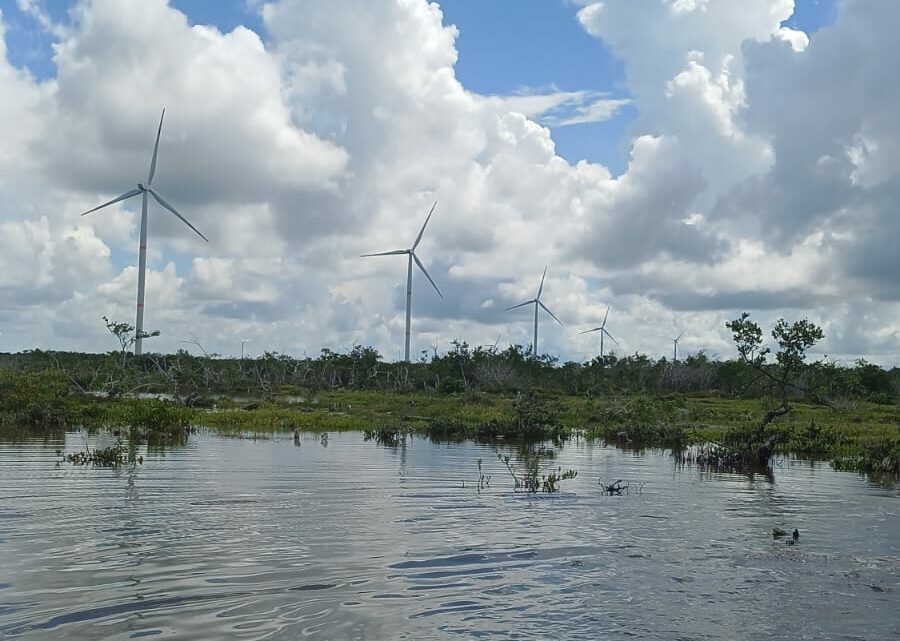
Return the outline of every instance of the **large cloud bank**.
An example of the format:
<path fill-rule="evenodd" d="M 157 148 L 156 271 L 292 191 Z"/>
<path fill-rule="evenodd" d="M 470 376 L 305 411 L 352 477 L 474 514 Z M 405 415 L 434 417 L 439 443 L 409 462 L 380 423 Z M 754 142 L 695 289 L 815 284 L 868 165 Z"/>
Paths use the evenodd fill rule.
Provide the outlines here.
<path fill-rule="evenodd" d="M 731 355 L 723 322 L 747 308 L 763 319 L 806 315 L 825 326 L 824 352 L 846 360 L 861 356 L 886 364 L 900 364 L 900 255 L 897 251 L 900 133 L 893 122 L 900 109 L 899 45 L 892 31 L 900 21 L 900 5 L 892 0 L 845 0 L 834 25 L 809 36 L 781 26 L 793 14 L 793 0 L 609 0 L 582 4 L 574 18 L 623 60 L 630 101 L 639 115 L 628 128 L 628 169 L 619 177 L 591 162 L 571 163 L 556 155 L 551 132 L 521 110 L 522 100 L 481 96 L 466 90 L 454 73 L 456 27 L 446 24 L 438 4 L 419 0 L 286 0 L 260 5 L 266 39 L 242 26 L 228 33 L 195 24 L 162 0 L 93 0 L 74 5 L 69 23 L 54 26 L 56 77 L 39 82 L 0 56 L 0 351 L 44 347 L 105 350 L 112 347 L 99 316 L 131 320 L 134 302 L 137 208 L 128 203 L 82 218 L 79 213 L 144 179 L 159 109 L 168 107 L 155 186 L 212 240 L 206 246 L 163 209 L 152 207 L 146 327 L 164 332 L 146 348 L 170 351 L 195 336 L 212 352 L 236 353 L 245 338 L 251 351 L 275 350 L 298 354 L 370 343 L 394 359 L 402 342 L 405 266 L 401 258 L 358 258 L 361 253 L 409 247 L 433 200 L 440 204 L 418 252 L 446 296 L 440 301 L 420 278 L 414 293 L 415 349 L 445 348 L 453 337 L 481 343 L 529 342 L 529 314 L 502 309 L 533 296 L 544 265 L 550 265 L 544 299 L 568 327 L 543 327 L 541 349 L 579 360 L 591 357 L 595 340 L 576 331 L 595 323 L 612 303 L 609 326 L 626 352 L 668 353 L 671 337 L 687 329 L 681 350 Z"/>

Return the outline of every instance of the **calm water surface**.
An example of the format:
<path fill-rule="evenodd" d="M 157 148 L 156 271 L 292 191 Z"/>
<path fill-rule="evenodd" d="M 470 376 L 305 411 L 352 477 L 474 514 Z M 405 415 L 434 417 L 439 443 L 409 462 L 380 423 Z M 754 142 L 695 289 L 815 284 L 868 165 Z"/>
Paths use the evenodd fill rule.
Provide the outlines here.
<path fill-rule="evenodd" d="M 415 438 L 394 449 L 366 442 L 356 433 L 304 437 L 297 448 L 290 437 L 256 441 L 197 435 L 185 447 L 149 454 L 142 467 L 118 471 L 57 465 L 56 449 L 82 450 L 86 436 L 74 432 L 62 437 L 0 443 L 0 638 L 43 639 L 450 639 L 900 639 L 900 491 L 818 464 L 785 460 L 776 467 L 774 480 L 677 468 L 664 453 L 632 454 L 590 443 L 570 443 L 558 452 L 557 463 L 580 472 L 555 495 L 517 494 L 493 448 L 474 444 L 439 445 Z M 597 483 L 600 479 L 632 481 L 630 494 L 603 496 Z M 800 528 L 800 543 L 792 547 L 771 539 L 772 527 Z M 491 477 L 490 488 L 477 492 L 477 458 Z"/>

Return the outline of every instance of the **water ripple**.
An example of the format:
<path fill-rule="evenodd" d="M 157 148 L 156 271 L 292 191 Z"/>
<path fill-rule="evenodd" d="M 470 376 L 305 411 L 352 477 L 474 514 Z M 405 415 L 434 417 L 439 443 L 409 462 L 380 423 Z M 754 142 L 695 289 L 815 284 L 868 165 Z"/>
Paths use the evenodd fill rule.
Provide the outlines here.
<path fill-rule="evenodd" d="M 413 438 L 393 449 L 364 442 L 360 434 L 332 434 L 324 448 L 320 439 L 236 440 L 202 434 L 181 448 L 145 453 L 145 464 L 131 471 L 57 466 L 56 450 L 83 448 L 85 435 L 73 433 L 62 439 L 34 439 L 0 446 L 0 638 L 134 639 L 143 637 L 293 639 L 302 636 L 326 639 L 474 638 L 493 639 L 599 639 L 898 638 L 900 625 L 893 615 L 900 592 L 900 516 L 898 492 L 824 466 L 783 460 L 773 480 L 675 467 L 663 452 L 630 453 L 583 443 L 566 444 L 552 464 L 580 471 L 555 496 L 517 494 L 493 449 L 475 444 L 437 445 Z M 622 478 L 641 488 L 622 496 L 603 496 L 597 483 Z M 800 528 L 800 544 L 791 547 L 771 538 L 771 527 Z M 478 492 L 476 461 L 481 458 L 492 485 Z"/>

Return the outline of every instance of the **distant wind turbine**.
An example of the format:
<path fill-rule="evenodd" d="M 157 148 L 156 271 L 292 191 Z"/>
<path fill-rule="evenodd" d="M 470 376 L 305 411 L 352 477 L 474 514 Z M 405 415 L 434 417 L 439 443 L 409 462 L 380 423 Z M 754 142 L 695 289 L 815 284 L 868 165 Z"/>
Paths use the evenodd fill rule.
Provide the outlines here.
<path fill-rule="evenodd" d="M 537 359 L 538 353 L 538 313 L 539 307 L 544 309 L 548 314 L 562 326 L 563 324 L 540 300 L 543 286 L 547 270 L 547 266 L 545 268 L 536 298 L 510 307 L 506 308 L 507 311 L 527 305 L 531 304 L 535 304 L 534 313 L 534 329 L 532 351 L 532 355 Z"/>
<path fill-rule="evenodd" d="M 157 202 L 184 223 L 204 240 L 208 242 L 207 238 L 169 204 L 158 192 L 151 188 L 152 181 L 155 174 L 161 130 L 165 112 L 163 108 L 154 147 L 148 177 L 146 184 L 138 182 L 136 188 L 128 191 L 112 200 L 84 212 L 82 216 L 99 210 L 113 204 L 140 194 L 142 198 L 142 206 L 139 249 L 138 281 L 135 332 L 134 354 L 139 356 L 142 352 L 143 324 L 146 268 L 147 230 L 148 194 L 152 195 Z"/>
<path fill-rule="evenodd" d="M 680 333 L 677 337 L 673 339 L 674 348 L 673 357 L 673 362 L 677 364 L 678 343 L 685 333 L 686 330 Z"/>
<path fill-rule="evenodd" d="M 619 345 L 617 340 L 608 332 L 605 327 L 610 309 L 608 305 L 602 324 L 601 325 L 592 329 L 579 332 L 582 334 L 596 332 L 600 332 L 600 357 L 602 358 L 604 354 L 604 336 L 608 336 L 613 342 Z"/>
<path fill-rule="evenodd" d="M 426 277 L 440 297 L 443 298 L 443 296 L 418 257 L 416 256 L 415 251 L 421 240 L 426 227 L 435 209 L 437 202 L 435 202 L 430 211 L 411 248 L 361 255 L 365 257 L 395 255 L 408 255 L 406 307 L 405 344 L 404 361 L 410 362 L 410 333 L 413 265 L 413 261 Z"/>
<path fill-rule="evenodd" d="M 491 351 L 496 351 L 499 341 L 502 336 L 502 332 L 498 334 L 498 335 L 495 341 L 491 344 L 486 343 L 478 345 L 476 349 L 485 349 L 486 346 L 490 346 L 487 348 Z"/>

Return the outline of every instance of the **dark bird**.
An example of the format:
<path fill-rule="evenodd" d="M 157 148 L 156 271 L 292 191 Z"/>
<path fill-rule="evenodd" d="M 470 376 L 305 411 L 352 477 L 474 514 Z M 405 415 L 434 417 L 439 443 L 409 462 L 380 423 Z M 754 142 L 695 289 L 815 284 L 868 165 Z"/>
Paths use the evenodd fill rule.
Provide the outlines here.
<path fill-rule="evenodd" d="M 774 527 L 772 531 L 773 538 L 781 538 L 789 535 L 789 532 L 778 527 Z M 799 532 L 796 527 L 790 535 L 792 537 L 792 541 L 788 541 L 793 544 L 795 542 L 799 539 Z"/>

